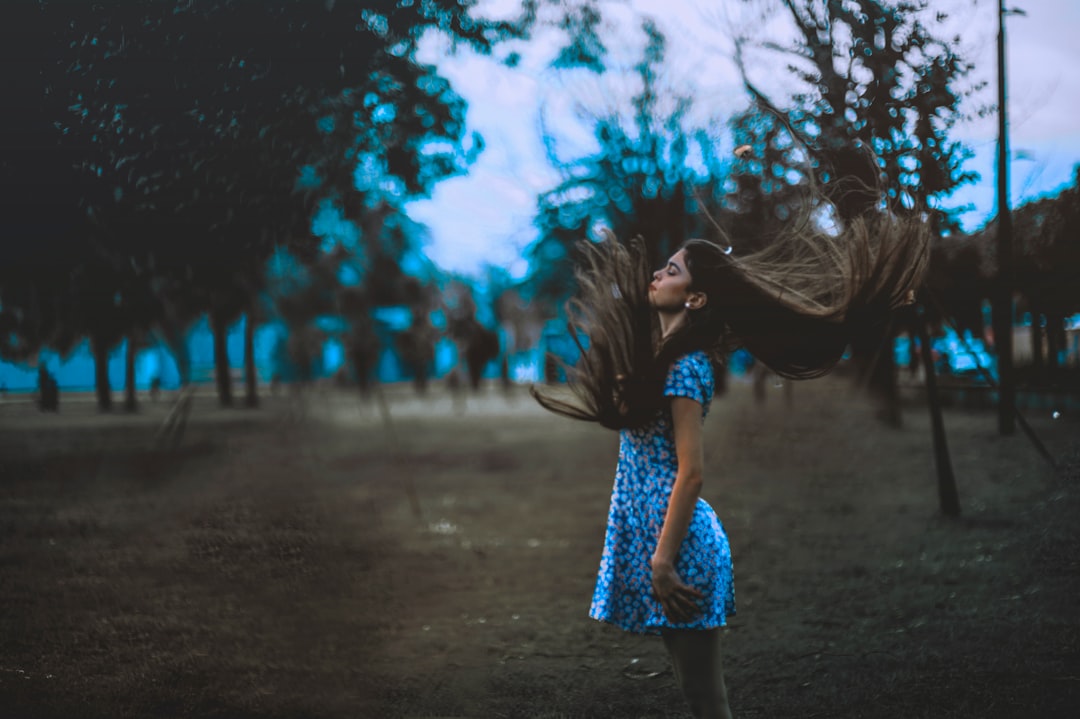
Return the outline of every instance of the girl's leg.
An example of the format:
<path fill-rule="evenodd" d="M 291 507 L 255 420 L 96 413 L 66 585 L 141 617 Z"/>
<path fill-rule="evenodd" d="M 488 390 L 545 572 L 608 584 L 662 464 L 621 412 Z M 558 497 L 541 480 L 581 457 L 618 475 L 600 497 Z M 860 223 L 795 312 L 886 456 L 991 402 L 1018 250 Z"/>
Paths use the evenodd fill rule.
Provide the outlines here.
<path fill-rule="evenodd" d="M 732 719 L 723 674 L 719 629 L 706 630 L 663 630 L 663 637 L 665 645 L 671 657 L 676 679 L 690 705 L 693 715 L 698 719 Z"/>

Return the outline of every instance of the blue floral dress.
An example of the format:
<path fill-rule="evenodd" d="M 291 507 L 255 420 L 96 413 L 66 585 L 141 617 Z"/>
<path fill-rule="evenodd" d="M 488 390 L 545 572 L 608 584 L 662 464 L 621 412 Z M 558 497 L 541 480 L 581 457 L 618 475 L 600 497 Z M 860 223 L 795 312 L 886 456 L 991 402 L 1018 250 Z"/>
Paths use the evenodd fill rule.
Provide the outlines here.
<path fill-rule="evenodd" d="M 658 634 L 662 628 L 708 629 L 725 625 L 727 616 L 735 613 L 732 560 L 727 535 L 711 506 L 699 498 L 675 564 L 682 580 L 705 595 L 699 604 L 703 612 L 688 623 L 676 624 L 668 620 L 652 591 L 650 560 L 658 541 L 677 471 L 677 460 L 670 407 L 657 414 L 655 420 L 639 428 L 621 431 L 619 456 L 609 514 L 606 536 L 590 616 L 635 633 Z M 665 397 L 687 397 L 702 404 L 702 422 L 709 411 L 714 385 L 711 362 L 704 352 L 687 354 L 672 364 L 664 388 Z"/>

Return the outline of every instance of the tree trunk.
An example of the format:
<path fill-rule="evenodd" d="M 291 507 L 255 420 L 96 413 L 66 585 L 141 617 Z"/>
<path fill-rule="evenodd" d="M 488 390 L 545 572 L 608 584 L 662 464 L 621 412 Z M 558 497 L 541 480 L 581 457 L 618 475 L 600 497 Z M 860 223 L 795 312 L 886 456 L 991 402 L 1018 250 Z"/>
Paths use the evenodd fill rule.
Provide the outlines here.
<path fill-rule="evenodd" d="M 1046 314 L 1047 324 L 1046 330 L 1047 344 L 1047 364 L 1049 369 L 1052 373 L 1059 368 L 1059 359 L 1065 347 L 1066 342 L 1064 317 L 1055 310 Z"/>
<path fill-rule="evenodd" d="M 894 428 L 900 428 L 902 424 L 896 366 L 893 348 L 893 322 L 889 322 L 854 338 L 852 342 L 852 352 L 860 364 L 862 375 L 868 389 L 880 404 L 878 415 L 885 423 Z"/>
<path fill-rule="evenodd" d="M 182 334 L 178 334 L 173 336 L 166 334 L 167 343 L 174 357 L 177 367 L 181 387 L 186 387 L 190 385 L 191 381 L 191 360 L 186 340 Z"/>
<path fill-rule="evenodd" d="M 111 411 L 112 401 L 108 370 L 109 348 L 106 343 L 100 336 L 94 335 L 91 339 L 91 348 L 95 364 L 95 388 L 98 406 L 99 410 L 103 412 Z"/>
<path fill-rule="evenodd" d="M 231 378 L 227 346 L 227 328 L 225 319 L 221 313 L 213 310 L 210 314 L 210 321 L 214 343 L 215 376 L 219 400 L 219 404 L 224 407 L 232 406 Z"/>
<path fill-rule="evenodd" d="M 510 393 L 514 387 L 510 377 L 509 364 L 508 359 L 505 353 L 503 353 L 500 360 L 500 381 L 502 390 L 506 393 Z"/>
<path fill-rule="evenodd" d="M 136 349 L 136 336 L 133 331 L 127 338 L 125 357 L 125 400 L 124 407 L 126 411 L 133 412 L 137 411 L 136 377 L 135 369 Z"/>
<path fill-rule="evenodd" d="M 929 337 L 926 327 L 925 314 L 917 319 L 919 340 L 924 369 L 928 403 L 931 416 L 932 436 L 938 482 L 939 503 L 941 510 L 946 516 L 955 517 L 961 514 L 956 484 L 947 444 L 939 393 L 937 388 Z"/>
<path fill-rule="evenodd" d="M 361 395 L 367 397 L 372 388 L 372 367 L 371 359 L 366 349 L 358 349 L 349 354 L 356 374 L 357 386 Z"/>
<path fill-rule="evenodd" d="M 247 407 L 257 407 L 259 403 L 257 388 L 257 381 L 254 345 L 255 324 L 252 312 L 249 311 L 245 318 L 244 345 L 244 361 L 246 396 L 245 402 Z"/>
<path fill-rule="evenodd" d="M 1042 316 L 1034 307 L 1031 316 L 1030 337 L 1031 341 L 1033 377 L 1037 383 L 1041 383 L 1043 379 L 1044 361 L 1043 349 L 1044 345 L 1044 334 L 1042 325 L 1040 319 Z"/>

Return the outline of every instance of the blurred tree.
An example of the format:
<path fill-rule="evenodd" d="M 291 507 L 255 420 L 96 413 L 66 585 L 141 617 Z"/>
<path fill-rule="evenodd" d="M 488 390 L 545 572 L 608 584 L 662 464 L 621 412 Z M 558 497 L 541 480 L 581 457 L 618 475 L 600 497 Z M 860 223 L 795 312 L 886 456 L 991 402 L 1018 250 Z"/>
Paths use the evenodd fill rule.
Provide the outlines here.
<path fill-rule="evenodd" d="M 1021 307 L 1030 312 L 1034 381 L 1044 386 L 1050 383 L 1059 368 L 1059 359 L 1065 348 L 1065 319 L 1080 310 L 1080 242 L 1077 237 L 1080 226 L 1080 167 L 1072 184 L 1054 196 L 1037 199 L 1015 209 L 1013 213 L 1014 239 L 1014 264 L 1017 290 L 1022 297 Z M 996 221 L 990 221 L 979 237 L 989 264 L 996 267 Z"/>
<path fill-rule="evenodd" d="M 290 359 L 299 381 L 314 379 L 316 358 L 325 339 L 332 337 L 341 342 L 352 377 L 365 395 L 377 380 L 376 369 L 383 346 L 377 313 L 382 308 L 407 309 L 412 319 L 406 331 L 395 330 L 394 347 L 420 386 L 429 378 L 437 333 L 429 320 L 438 293 L 429 280 L 406 273 L 402 265 L 419 257 L 417 241 L 419 228 L 387 203 L 363 215 L 360 228 L 341 218 L 341 227 L 356 229 L 355 235 L 324 239 L 324 249 L 305 263 L 286 253 L 280 253 L 272 265 L 280 269 L 270 278 L 271 313 L 280 318 L 296 340 L 289 345 Z M 323 212 L 332 209 L 332 202 L 323 204 Z"/>
<path fill-rule="evenodd" d="M 415 283 L 415 290 L 409 293 L 410 324 L 407 330 L 397 335 L 395 339 L 395 345 L 401 359 L 412 376 L 415 389 L 420 394 L 425 394 L 434 368 L 436 345 L 441 334 L 432 322 L 431 315 L 439 306 L 439 293 L 433 285 L 423 285 L 413 277 Z"/>
<path fill-rule="evenodd" d="M 794 96 L 792 109 L 784 111 L 757 88 L 742 60 L 746 42 L 740 40 L 738 56 L 746 87 L 760 109 L 789 129 L 785 138 L 767 136 L 774 126 L 771 121 L 763 123 L 767 133 L 761 139 L 782 152 L 768 155 L 769 165 L 760 168 L 764 176 L 781 177 L 793 172 L 812 177 L 835 207 L 841 222 L 881 209 L 883 201 L 891 211 L 926 213 L 938 230 L 955 230 L 956 218 L 938 202 L 959 185 L 975 178 L 961 167 L 971 153 L 947 135 L 960 116 L 958 107 L 962 94 L 957 88 L 971 68 L 952 48 L 957 44 L 934 36 L 932 28 L 947 18 L 941 11 L 932 17 L 927 0 L 885 2 L 878 0 L 780 0 L 798 35 L 788 47 L 766 42 L 766 47 L 781 52 L 791 60 L 788 68 L 807 88 Z M 852 352 L 863 361 L 869 385 L 884 401 L 883 417 L 895 425 L 900 421 L 894 354 L 888 350 L 895 330 L 886 327 L 855 339 Z"/>
<path fill-rule="evenodd" d="M 539 197 L 536 222 L 540 238 L 529 248 L 530 282 L 541 301 L 559 304 L 573 293 L 574 244 L 591 235 L 596 224 L 609 228 L 622 241 L 641 235 L 654 266 L 669 255 L 690 236 L 708 236 L 714 234 L 707 217 L 698 212 L 702 202 L 708 204 L 721 193 L 723 166 L 712 148 L 716 141 L 706 130 L 687 131 L 684 127 L 691 100 L 668 93 L 659 75 L 664 61 L 665 39 L 651 20 L 642 23 L 647 42 L 642 58 L 633 71 L 640 88 L 630 101 L 632 118 L 627 124 L 618 107 L 595 119 L 594 136 L 599 148 L 591 155 L 578 158 L 559 157 L 553 137 L 547 140 L 549 162 L 561 169 L 564 179 L 559 185 Z"/>
<path fill-rule="evenodd" d="M 563 32 L 566 41 L 553 62 L 553 66 L 560 69 L 583 68 L 596 73 L 602 73 L 606 70 L 604 60 L 608 53 L 603 41 L 602 15 L 597 3 L 591 0 L 578 3 L 551 2 L 547 4 L 558 9 L 558 13 L 552 20 Z"/>
<path fill-rule="evenodd" d="M 1080 167 L 1075 172 L 1073 184 L 1058 196 L 1054 211 L 1040 234 L 1046 243 L 1040 253 L 1042 266 L 1048 269 L 1041 281 L 1033 284 L 1031 296 L 1036 297 L 1045 309 L 1048 331 L 1047 337 L 1049 345 L 1048 361 L 1055 368 L 1066 348 L 1065 318 L 1080 312 Z"/>
<path fill-rule="evenodd" d="M 447 321 L 446 335 L 456 343 L 459 366 L 464 362 L 464 369 L 471 389 L 475 390 L 479 388 L 483 373 L 489 363 L 498 357 L 500 348 L 498 334 L 483 325 L 477 318 L 477 307 L 473 288 L 465 281 L 453 280 L 444 293 L 444 304 Z M 455 373 L 454 381 L 458 380 Z"/>
<path fill-rule="evenodd" d="M 969 331 L 976 337 L 983 337 L 986 329 L 983 319 L 982 302 L 990 297 L 992 274 L 984 249 L 985 245 L 977 235 L 953 233 L 939 239 L 932 248 L 929 271 L 926 280 L 926 286 L 936 301 L 927 308 L 927 316 L 932 325 L 939 325 L 951 320 L 960 332 Z"/>
<path fill-rule="evenodd" d="M 804 171 L 791 167 L 794 140 L 785 120 L 754 106 L 734 117 L 731 124 L 734 144 L 739 149 L 737 161 L 732 164 L 723 186 L 724 194 L 713 202 L 719 204 L 723 225 L 734 247 L 743 253 L 755 251 L 768 245 L 790 228 L 794 219 L 805 217 L 809 208 L 821 203 L 812 191 L 813 183 Z"/>
<path fill-rule="evenodd" d="M 74 336 L 88 337 L 95 368 L 95 391 L 99 409 L 108 412 L 112 407 L 109 367 L 109 358 L 113 349 L 126 337 L 128 342 L 125 360 L 125 409 L 133 412 L 137 407 L 134 383 L 134 362 L 135 350 L 142 340 L 142 333 L 148 329 L 158 312 L 158 304 L 143 276 L 127 259 L 107 249 L 107 238 L 101 238 L 102 227 L 86 222 L 80 234 L 82 241 L 74 246 L 68 260 L 72 265 L 66 290 L 71 294 L 71 312 L 67 315 L 68 329 Z"/>
<path fill-rule="evenodd" d="M 18 119 L 16 144 L 30 136 L 49 149 L 43 169 L 36 169 L 40 153 L 26 151 L 6 156 L 4 187 L 14 187 L 27 176 L 40 180 L 40 191 L 56 207 L 81 206 L 99 229 L 106 265 L 120 255 L 148 288 L 169 291 L 172 323 L 190 319 L 189 309 L 209 313 L 215 334 L 219 398 L 231 402 L 224 331 L 244 309 L 250 313 L 265 261 L 277 247 L 289 247 L 299 258 L 316 254 L 307 226 L 318 197 L 356 192 L 354 169 L 377 165 L 379 190 L 402 196 L 426 192 L 434 181 L 463 169 L 470 158 L 462 148 L 464 105 L 434 69 L 414 62 L 417 43 L 426 30 L 438 31 L 483 52 L 499 39 L 521 33 L 513 24 L 473 19 L 472 0 L 299 2 L 295 0 L 245 1 L 116 0 L 46 3 L 16 0 L 0 9 L 3 27 L 27 33 L 24 41 L 13 31 L 3 61 L 20 78 L 15 95 L 25 113 Z M 86 268 L 84 287 L 99 297 L 114 297 L 123 276 Z M 14 299 L 28 294 L 7 280 L 0 288 L 7 295 L 5 323 L 21 332 Z M 87 240 L 76 230 L 57 234 L 63 250 L 72 250 Z M 4 220 L 5 241 L 34 223 Z M 118 341 L 117 333 L 101 330 L 98 345 Z M 316 180 L 295 193 L 307 166 Z M 34 292 L 41 295 L 48 283 L 37 281 Z M 53 259 L 81 254 L 59 250 Z"/>
<path fill-rule="evenodd" d="M 344 249 L 337 249 L 310 263 L 299 263 L 283 252 L 275 260 L 274 264 L 283 268 L 275 274 L 271 294 L 271 299 L 276 315 L 284 323 L 287 333 L 286 350 L 292 370 L 286 378 L 305 384 L 314 379 L 323 344 L 328 334 L 327 329 L 318 325 L 319 318 L 337 316 L 339 312 L 338 295 L 340 284 L 338 277 L 339 264 L 346 253 Z"/>
<path fill-rule="evenodd" d="M 932 29 L 948 19 L 941 11 L 931 17 L 927 0 L 846 0 L 780 0 L 798 33 L 788 47 L 766 42 L 766 47 L 790 57 L 788 68 L 807 88 L 793 96 L 793 108 L 784 112 L 757 88 L 741 60 L 745 42 L 738 47 L 745 85 L 762 110 L 781 120 L 791 130 L 788 150 L 762 171 L 776 175 L 811 168 L 843 220 L 879 207 L 883 191 L 891 208 L 930 212 L 939 229 L 956 229 L 955 211 L 942 210 L 937 201 L 976 176 L 961 167 L 972 153 L 947 135 L 961 115 L 958 106 L 963 94 L 957 87 L 972 67 L 952 50 L 959 43 L 934 36 Z"/>
<path fill-rule="evenodd" d="M 0 115 L 0 358 L 35 365 L 43 349 L 51 348 L 66 355 L 80 340 L 72 328 L 73 297 L 68 280 L 80 261 L 70 253 L 84 230 L 75 192 L 70 183 L 56 183 L 55 178 L 67 172 L 69 162 L 57 148 L 57 130 L 49 121 L 66 113 L 65 98 L 50 90 L 66 71 L 55 52 L 58 29 L 34 0 L 13 0 L 0 8 L 0 73 L 4 78 L 4 108 Z"/>

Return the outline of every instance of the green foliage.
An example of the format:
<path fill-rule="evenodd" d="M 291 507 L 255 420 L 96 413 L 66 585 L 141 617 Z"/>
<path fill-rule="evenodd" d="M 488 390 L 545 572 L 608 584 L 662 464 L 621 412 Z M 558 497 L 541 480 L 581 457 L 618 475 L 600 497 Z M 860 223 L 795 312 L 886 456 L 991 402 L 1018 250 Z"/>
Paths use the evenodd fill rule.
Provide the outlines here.
<path fill-rule="evenodd" d="M 1042 198 L 1025 204 L 1015 210 L 1013 219 L 1014 239 L 1014 259 L 1016 270 L 1017 288 L 1040 310 L 1058 317 L 1080 312 L 1080 168 L 1072 184 L 1053 197 Z M 996 242 L 990 243 L 996 233 L 996 222 L 991 233 L 986 233 L 988 245 L 996 247 Z"/>
<path fill-rule="evenodd" d="M 596 119 L 594 133 L 599 150 L 587 157 L 567 160 L 548 150 L 553 164 L 563 168 L 564 181 L 540 197 L 538 209 L 539 241 L 530 249 L 534 281 L 543 296 L 562 301 L 572 290 L 572 246 L 600 222 L 624 239 L 642 233 L 654 263 L 689 236 L 719 236 L 748 251 L 768 242 L 791 218 L 805 214 L 808 190 L 817 186 L 833 202 L 839 219 L 852 218 L 886 200 L 895 208 L 928 209 L 940 229 L 955 228 L 955 219 L 939 207 L 939 200 L 975 176 L 961 169 L 970 152 L 947 136 L 959 116 L 960 91 L 956 89 L 971 67 L 933 33 L 927 10 L 926 2 L 788 0 L 784 4 L 799 33 L 794 43 L 781 49 L 790 59 L 789 70 L 803 83 L 789 110 L 782 111 L 744 75 L 752 106 L 730 122 L 735 145 L 749 145 L 752 150 L 737 162 L 716 156 L 717 139 L 712 132 L 685 128 L 690 98 L 672 97 L 661 81 L 666 40 L 650 22 L 642 25 L 649 41 L 635 71 L 642 90 L 632 99 L 632 121 L 628 123 L 615 111 Z"/>
<path fill-rule="evenodd" d="M 971 152 L 947 135 L 960 116 L 958 106 L 963 93 L 957 87 L 972 67 L 953 51 L 954 42 L 934 36 L 932 25 L 945 19 L 940 12 L 931 23 L 928 19 L 928 1 L 885 2 L 878 0 L 785 0 L 784 4 L 799 34 L 794 43 L 781 49 L 791 60 L 788 68 L 807 88 L 794 96 L 794 109 L 782 112 L 747 80 L 747 85 L 766 117 L 753 145 L 768 144 L 782 153 L 770 157 L 764 174 L 782 175 L 790 169 L 803 170 L 808 164 L 802 153 L 810 151 L 813 171 L 836 204 L 842 217 L 854 217 L 877 203 L 877 188 L 883 188 L 893 206 L 930 208 L 940 228 L 956 228 L 956 219 L 939 207 L 938 200 L 976 176 L 961 167 Z M 797 141 L 787 149 L 777 144 L 776 136 L 768 137 L 778 119 Z"/>
<path fill-rule="evenodd" d="M 568 41 L 552 64 L 557 69 L 583 68 L 601 75 L 605 70 L 604 59 L 607 55 L 607 50 L 601 38 L 601 29 L 602 15 L 594 2 L 586 2 L 578 6 L 567 8 L 559 23 L 560 28 L 566 33 Z"/>
<path fill-rule="evenodd" d="M 480 52 L 489 52 L 494 42 L 523 33 L 515 23 L 482 21 L 469 14 L 473 0 L 391 1 L 104 0 L 100 2 L 12 0 L 0 9 L 4 74 L 15 78 L 8 98 L 16 110 L 13 131 L 2 137 L 0 247 L 0 352 L 9 357 L 32 358 L 41 347 L 66 345 L 81 334 L 95 334 L 111 345 L 134 325 L 161 322 L 166 335 L 177 337 L 195 316 L 210 309 L 225 320 L 250 307 L 263 282 L 263 263 L 281 246 L 310 261 L 319 253 L 308 226 L 321 198 L 330 197 L 362 216 L 379 204 L 428 192 L 436 181 L 464 170 L 474 155 L 462 149 L 465 104 L 432 68 L 413 61 L 418 42 L 426 31 L 439 32 Z M 358 164 L 372 177 L 367 186 L 355 187 Z"/>
<path fill-rule="evenodd" d="M 708 201 L 719 194 L 720 161 L 712 150 L 715 139 L 704 129 L 689 131 L 684 128 L 690 98 L 674 97 L 670 111 L 660 111 L 661 95 L 665 90 L 659 76 L 664 61 L 665 39 L 654 24 L 647 20 L 642 26 L 648 40 L 641 60 L 633 69 L 642 89 L 631 100 L 632 120 L 628 123 L 616 109 L 596 119 L 593 133 L 599 149 L 583 158 L 560 159 L 549 137 L 549 160 L 562 170 L 564 181 L 539 197 L 536 223 L 541 237 L 529 250 L 532 284 L 539 299 L 561 304 L 574 290 L 575 243 L 593 235 L 592 228 L 599 223 L 623 240 L 642 235 L 652 264 L 669 255 L 692 233 L 700 237 L 709 231 L 697 213 L 699 201 Z"/>

